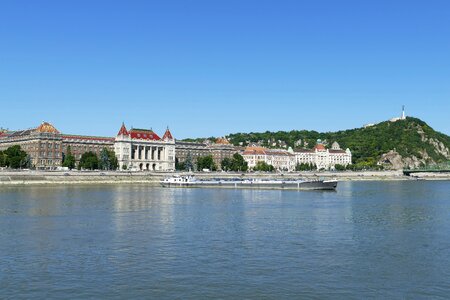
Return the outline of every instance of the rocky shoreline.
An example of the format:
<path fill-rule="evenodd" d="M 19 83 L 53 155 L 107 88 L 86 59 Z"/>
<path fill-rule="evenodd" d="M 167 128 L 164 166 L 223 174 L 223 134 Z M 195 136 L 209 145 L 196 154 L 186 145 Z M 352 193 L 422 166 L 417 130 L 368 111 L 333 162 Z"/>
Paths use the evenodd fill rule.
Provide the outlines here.
<path fill-rule="evenodd" d="M 0 171 L 0 186 L 35 185 L 47 185 L 52 184 L 61 185 L 94 184 L 137 184 L 158 185 L 160 180 L 165 177 L 174 175 L 174 173 L 144 172 L 83 172 L 73 171 L 69 172 L 53 171 Z M 346 172 L 306 172 L 281 174 L 263 173 L 225 173 L 221 172 L 203 173 L 195 173 L 195 176 L 201 179 L 218 178 L 260 178 L 291 179 L 300 177 L 310 179 L 316 178 L 331 179 L 336 179 L 340 181 L 364 181 L 362 180 L 383 181 L 412 180 L 450 180 L 450 173 L 417 173 L 412 176 L 407 176 L 403 175 L 402 171 L 377 171 L 355 172 L 344 171 Z M 184 173 L 175 173 L 178 174 L 186 174 Z"/>

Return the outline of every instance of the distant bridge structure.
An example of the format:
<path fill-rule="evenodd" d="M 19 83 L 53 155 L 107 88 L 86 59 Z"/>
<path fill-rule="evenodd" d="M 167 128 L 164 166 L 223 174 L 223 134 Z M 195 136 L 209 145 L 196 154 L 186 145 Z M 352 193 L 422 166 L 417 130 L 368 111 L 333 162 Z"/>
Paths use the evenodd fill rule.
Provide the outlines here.
<path fill-rule="evenodd" d="M 450 173 L 450 161 L 448 161 L 448 162 L 435 165 L 431 165 L 423 167 L 416 169 L 404 169 L 403 172 L 404 175 L 409 176 L 412 174 L 417 173 Z"/>

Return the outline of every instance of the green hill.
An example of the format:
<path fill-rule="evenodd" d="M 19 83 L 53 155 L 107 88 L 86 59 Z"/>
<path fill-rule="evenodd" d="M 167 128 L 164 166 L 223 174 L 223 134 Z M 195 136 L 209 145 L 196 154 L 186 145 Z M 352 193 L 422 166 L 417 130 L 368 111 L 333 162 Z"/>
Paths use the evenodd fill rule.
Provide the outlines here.
<path fill-rule="evenodd" d="M 313 148 L 319 138 L 330 147 L 335 140 L 344 149 L 348 148 L 352 151 L 353 159 L 356 168 L 383 166 L 387 168 L 413 168 L 425 165 L 431 165 L 450 161 L 450 137 L 434 130 L 424 122 L 416 118 L 408 117 L 407 119 L 394 122 L 386 121 L 370 127 L 332 132 L 321 133 L 314 131 L 300 130 L 257 133 L 241 133 L 231 134 L 227 136 L 230 142 L 237 146 L 246 146 L 250 144 L 258 144 L 262 146 L 274 148 L 286 147 L 299 148 Z"/>

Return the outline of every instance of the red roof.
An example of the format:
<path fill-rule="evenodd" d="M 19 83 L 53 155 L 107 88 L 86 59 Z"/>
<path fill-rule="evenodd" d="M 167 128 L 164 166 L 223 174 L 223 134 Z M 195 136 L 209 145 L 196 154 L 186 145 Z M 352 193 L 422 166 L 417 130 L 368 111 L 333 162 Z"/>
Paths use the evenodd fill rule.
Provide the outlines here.
<path fill-rule="evenodd" d="M 322 144 L 317 144 L 315 147 L 316 150 L 322 151 L 326 150 L 324 145 Z"/>
<path fill-rule="evenodd" d="M 165 140 L 173 140 L 173 137 L 169 129 L 170 128 L 167 128 L 164 135 L 162 139 Z"/>
<path fill-rule="evenodd" d="M 262 147 L 247 147 L 244 152 L 243 154 L 246 155 L 265 155 L 266 153 L 265 149 Z"/>
<path fill-rule="evenodd" d="M 129 134 L 123 122 L 122 125 L 117 135 L 120 136 L 118 135 L 123 135 L 128 136 Z"/>
<path fill-rule="evenodd" d="M 141 129 L 132 129 L 127 133 L 129 133 L 132 139 L 136 139 L 153 140 L 161 140 L 161 138 L 155 133 L 151 130 Z"/>

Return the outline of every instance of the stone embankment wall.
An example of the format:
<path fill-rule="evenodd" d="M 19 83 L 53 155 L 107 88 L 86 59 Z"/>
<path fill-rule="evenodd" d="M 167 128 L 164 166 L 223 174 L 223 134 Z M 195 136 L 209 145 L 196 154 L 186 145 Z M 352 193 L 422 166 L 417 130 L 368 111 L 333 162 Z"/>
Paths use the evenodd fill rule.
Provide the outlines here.
<path fill-rule="evenodd" d="M 42 184 L 103 184 L 126 183 L 136 183 L 157 184 L 164 176 L 164 174 L 136 173 L 116 172 L 54 172 L 34 171 L 0 172 L 0 185 L 18 185 L 22 184 L 26 185 L 31 184 L 37 185 Z"/>
<path fill-rule="evenodd" d="M 78 171 L 66 172 L 38 171 L 6 171 L 0 171 L 0 185 L 31 185 L 54 184 L 117 184 L 124 183 L 143 184 L 158 185 L 159 181 L 165 177 L 174 175 L 174 173 L 144 172 L 76 172 Z M 311 179 L 315 178 L 330 179 L 336 179 L 342 181 L 367 180 L 410 180 L 416 178 L 404 176 L 401 171 L 347 172 L 309 172 L 278 174 L 268 173 L 225 173 L 221 172 L 201 173 L 195 173 L 195 176 L 200 179 L 225 178 L 255 178 L 290 179 L 306 178 Z M 449 173 L 446 178 L 450 178 Z M 436 177 L 426 177 L 431 179 Z M 187 174 L 185 173 L 175 173 L 178 174 Z"/>

